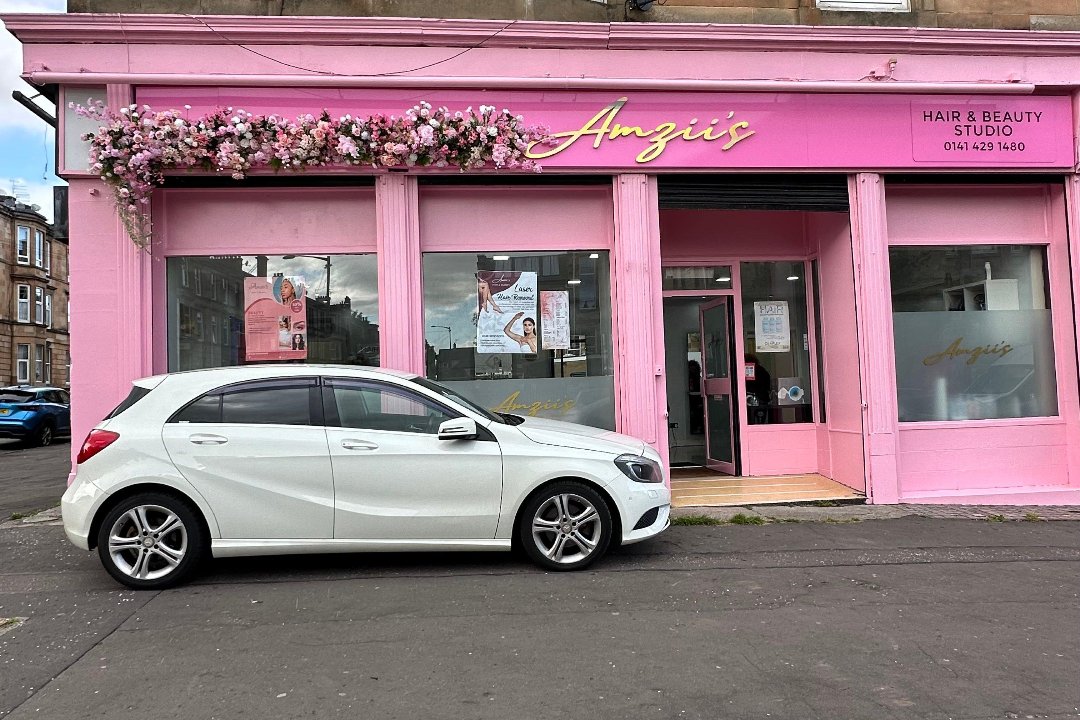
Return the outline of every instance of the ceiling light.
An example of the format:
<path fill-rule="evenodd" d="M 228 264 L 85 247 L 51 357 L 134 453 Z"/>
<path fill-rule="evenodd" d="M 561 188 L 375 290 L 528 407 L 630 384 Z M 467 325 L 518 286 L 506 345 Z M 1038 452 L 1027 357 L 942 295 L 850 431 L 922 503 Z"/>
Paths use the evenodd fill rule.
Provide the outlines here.
<path fill-rule="evenodd" d="M 730 282 L 731 278 L 727 276 L 723 276 L 725 277 L 719 277 L 715 278 L 716 282 Z"/>
<path fill-rule="evenodd" d="M 510 255 L 494 255 L 493 258 L 496 261 L 505 261 L 510 259 Z"/>
<path fill-rule="evenodd" d="M 800 279 L 798 275 L 792 275 L 785 278 L 789 281 L 796 281 Z"/>
<path fill-rule="evenodd" d="M 591 253 L 589 256 L 590 259 L 598 259 L 599 257 L 599 253 Z"/>
<path fill-rule="evenodd" d="M 579 279 L 571 279 L 567 281 L 568 286 L 569 285 L 576 285 L 581 284 L 582 281 Z"/>

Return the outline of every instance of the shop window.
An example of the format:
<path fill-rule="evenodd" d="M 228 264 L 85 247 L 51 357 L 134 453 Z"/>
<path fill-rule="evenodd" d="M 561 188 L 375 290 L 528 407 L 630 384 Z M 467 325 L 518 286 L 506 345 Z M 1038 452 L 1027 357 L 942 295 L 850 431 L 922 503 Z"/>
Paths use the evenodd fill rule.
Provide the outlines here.
<path fill-rule="evenodd" d="M 30 381 L 30 344 L 17 344 L 16 380 L 18 384 L 28 384 Z"/>
<path fill-rule="evenodd" d="M 30 264 L 30 228 L 23 226 L 17 226 L 17 260 L 18 264 Z"/>
<path fill-rule="evenodd" d="M 25 284 L 21 284 L 17 286 L 17 322 L 28 323 L 31 321 L 30 303 L 30 286 Z"/>
<path fill-rule="evenodd" d="M 662 290 L 667 291 L 689 290 L 693 291 L 710 290 L 732 290 L 732 266 L 719 266 L 664 267 L 662 271 Z"/>
<path fill-rule="evenodd" d="M 744 262 L 740 266 L 745 357 L 743 367 L 748 424 L 806 423 L 813 421 L 812 404 L 812 386 L 806 283 L 806 263 L 781 261 L 777 262 Z"/>
<path fill-rule="evenodd" d="M 1055 363 L 1045 247 L 1009 244 L 935 247 L 890 247 L 890 262 L 899 418 L 901 422 L 926 421 L 954 421 L 1049 416 L 1057 415 Z"/>
<path fill-rule="evenodd" d="M 85 134 L 97 132 L 99 124 L 95 119 L 79 116 L 68 103 L 85 106 L 95 102 L 105 103 L 107 99 L 106 86 L 64 87 L 64 101 L 58 109 L 62 114 L 62 130 L 64 138 L 64 153 L 62 170 L 69 172 L 90 172 L 90 142 L 82 139 Z"/>
<path fill-rule="evenodd" d="M 554 418 L 611 429 L 615 426 L 610 274 L 608 252 L 425 253 L 423 267 L 427 375 L 483 407 L 497 412 Z"/>
<path fill-rule="evenodd" d="M 379 365 L 379 347 L 377 267 L 375 255 L 298 255 L 222 256 L 167 258 L 168 352 L 170 371 L 281 361 Z"/>

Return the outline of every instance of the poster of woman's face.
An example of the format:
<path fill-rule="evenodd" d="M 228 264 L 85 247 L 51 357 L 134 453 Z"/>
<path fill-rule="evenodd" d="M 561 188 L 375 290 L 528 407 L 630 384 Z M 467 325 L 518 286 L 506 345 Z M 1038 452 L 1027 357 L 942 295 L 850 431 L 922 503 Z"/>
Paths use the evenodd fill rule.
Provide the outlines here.
<path fill-rule="evenodd" d="M 288 306 L 294 301 L 298 301 L 302 299 L 306 292 L 306 287 L 301 279 L 294 277 L 287 277 L 283 276 L 275 279 L 273 292 L 275 297 L 282 304 Z"/>

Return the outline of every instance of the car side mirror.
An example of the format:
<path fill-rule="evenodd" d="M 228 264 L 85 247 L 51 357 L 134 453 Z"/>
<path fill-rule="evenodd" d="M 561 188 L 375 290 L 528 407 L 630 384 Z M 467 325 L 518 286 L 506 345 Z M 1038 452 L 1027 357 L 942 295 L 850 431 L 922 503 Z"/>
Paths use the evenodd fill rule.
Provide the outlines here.
<path fill-rule="evenodd" d="M 438 439 L 443 440 L 475 440 L 478 435 L 478 429 L 475 421 L 469 418 L 455 418 L 441 423 L 438 430 Z"/>

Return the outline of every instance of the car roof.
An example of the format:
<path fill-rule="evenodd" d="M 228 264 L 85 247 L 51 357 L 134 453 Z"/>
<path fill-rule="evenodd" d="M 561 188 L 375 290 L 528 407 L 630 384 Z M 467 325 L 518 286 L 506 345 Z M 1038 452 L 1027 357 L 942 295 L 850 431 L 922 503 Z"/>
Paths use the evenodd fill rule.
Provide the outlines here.
<path fill-rule="evenodd" d="M 4 387 L 0 387 L 0 391 L 21 391 L 28 392 L 51 391 L 62 391 L 67 392 L 67 389 L 50 386 L 8 386 Z"/>
<path fill-rule="evenodd" d="M 337 364 L 268 363 L 181 371 L 135 380 L 136 385 L 155 385 L 166 377 L 184 377 L 189 379 L 210 378 L 222 382 L 296 376 L 331 375 L 373 378 L 381 378 L 413 379 L 419 376 L 415 374 L 380 367 Z"/>

